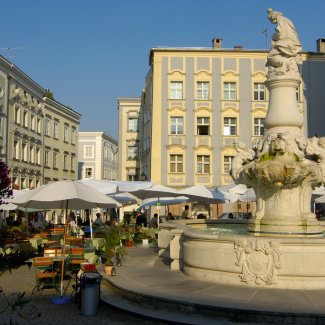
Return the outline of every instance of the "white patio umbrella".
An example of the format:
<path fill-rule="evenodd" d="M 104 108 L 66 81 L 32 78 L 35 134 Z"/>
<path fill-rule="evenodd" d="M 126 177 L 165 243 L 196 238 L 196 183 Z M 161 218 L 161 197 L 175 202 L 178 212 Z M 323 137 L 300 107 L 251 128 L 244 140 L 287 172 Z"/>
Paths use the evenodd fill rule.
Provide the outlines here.
<path fill-rule="evenodd" d="M 107 195 L 117 201 L 123 205 L 123 207 L 136 204 L 138 203 L 138 201 L 136 197 L 130 193 L 117 193 L 119 194 L 115 194 Z"/>
<path fill-rule="evenodd" d="M 217 191 L 208 189 L 206 186 L 202 185 L 196 185 L 194 186 L 188 187 L 179 191 L 181 195 L 185 196 L 189 198 L 189 201 L 203 201 L 209 204 L 218 203 L 224 203 L 226 202 L 225 197 L 222 193 Z"/>
<path fill-rule="evenodd" d="M 68 209 L 102 208 L 108 208 L 121 207 L 120 203 L 104 194 L 97 191 L 93 188 L 77 181 L 64 180 L 51 183 L 48 184 L 30 191 L 20 197 L 13 199 L 13 203 L 25 208 L 59 209 L 65 209 L 67 214 Z M 64 244 L 61 274 L 61 298 L 63 295 L 63 279 L 64 267 L 65 245 Z M 65 234 L 66 232 L 66 224 L 65 222 Z"/>
<path fill-rule="evenodd" d="M 315 199 L 314 202 L 319 203 L 325 203 L 325 195 L 324 195 L 322 196 L 321 196 Z"/>
<path fill-rule="evenodd" d="M 87 179 L 82 179 L 77 181 L 91 187 L 104 194 L 113 194 L 117 192 L 117 185 L 112 183 L 107 180 L 98 180 L 86 178 Z"/>
<path fill-rule="evenodd" d="M 249 189 L 239 197 L 239 201 L 244 202 L 252 202 L 256 201 L 256 196 L 255 192 L 253 188 L 251 188 Z"/>
<path fill-rule="evenodd" d="M 177 197 L 182 195 L 179 191 L 173 188 L 162 185 L 154 185 L 148 188 L 140 189 L 130 192 L 133 195 L 142 200 L 153 198 L 157 199 L 159 201 L 155 204 L 157 205 L 158 215 L 159 217 L 160 206 L 160 199 L 164 197 Z M 159 218 L 158 219 L 158 229 L 159 227 Z"/>
<path fill-rule="evenodd" d="M 144 181 L 122 181 L 102 180 L 90 179 L 86 178 L 88 179 L 82 179 L 77 181 L 95 188 L 95 189 L 100 192 L 108 195 L 115 194 L 123 192 L 130 192 L 142 189 L 148 188 L 153 186 L 153 183 L 148 181 L 142 182 Z"/>
<path fill-rule="evenodd" d="M 241 195 L 247 191 L 247 187 L 245 190 L 241 187 L 243 186 L 238 186 L 234 184 L 230 184 L 228 185 L 224 185 L 216 188 L 215 191 L 222 193 L 224 196 L 226 201 L 233 202 L 237 202 L 239 199 L 240 195 Z"/>
<path fill-rule="evenodd" d="M 153 206 L 156 206 L 158 202 L 161 206 L 180 204 L 183 203 L 189 200 L 189 198 L 184 196 L 179 196 L 177 197 L 164 197 L 157 199 L 159 198 L 151 198 L 144 200 L 142 205 L 139 207 L 142 208 Z"/>

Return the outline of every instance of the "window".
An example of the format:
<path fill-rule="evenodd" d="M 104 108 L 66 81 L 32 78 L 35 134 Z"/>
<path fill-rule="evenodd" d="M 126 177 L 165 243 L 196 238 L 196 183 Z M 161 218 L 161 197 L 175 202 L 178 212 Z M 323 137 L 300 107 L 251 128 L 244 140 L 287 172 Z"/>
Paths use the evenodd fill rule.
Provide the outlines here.
<path fill-rule="evenodd" d="M 40 148 L 37 148 L 36 151 L 36 162 L 39 166 L 41 163 L 41 152 Z"/>
<path fill-rule="evenodd" d="M 71 143 L 74 144 L 75 144 L 75 136 L 76 132 L 75 129 L 72 129 L 71 132 Z"/>
<path fill-rule="evenodd" d="M 65 154 L 64 157 L 64 170 L 68 170 L 69 169 L 68 162 L 68 155 Z"/>
<path fill-rule="evenodd" d="M 57 152 L 53 152 L 53 168 L 57 169 L 58 167 L 58 154 Z"/>
<path fill-rule="evenodd" d="M 85 167 L 85 178 L 92 178 L 93 176 L 93 169 L 91 167 L 87 167 L 86 169 Z"/>
<path fill-rule="evenodd" d="M 87 147 L 84 147 L 84 156 L 88 158 L 92 158 L 93 156 L 93 147 L 89 146 L 85 146 Z"/>
<path fill-rule="evenodd" d="M 171 124 L 171 128 L 170 133 L 174 135 L 183 134 L 183 117 L 171 117 L 171 121 L 170 119 Z"/>
<path fill-rule="evenodd" d="M 39 179 L 36 179 L 36 188 L 40 187 L 41 183 Z"/>
<path fill-rule="evenodd" d="M 138 176 L 136 175 L 127 175 L 128 182 L 129 181 L 138 181 Z"/>
<path fill-rule="evenodd" d="M 29 189 L 33 189 L 33 178 L 29 178 Z"/>
<path fill-rule="evenodd" d="M 19 159 L 19 141 L 15 140 L 14 143 L 14 147 L 13 158 L 15 159 Z"/>
<path fill-rule="evenodd" d="M 21 185 L 22 189 L 26 189 L 26 178 L 25 177 L 21 177 Z"/>
<path fill-rule="evenodd" d="M 236 83 L 232 82 L 225 82 L 224 85 L 224 100 L 236 100 Z"/>
<path fill-rule="evenodd" d="M 3 119 L 0 115 L 0 137 L 4 136 L 3 135 Z"/>
<path fill-rule="evenodd" d="M 23 126 L 27 128 L 28 126 L 28 112 L 25 110 L 23 113 Z"/>
<path fill-rule="evenodd" d="M 222 171 L 226 174 L 229 174 L 231 170 L 231 167 L 233 156 L 224 156 L 224 171 Z"/>
<path fill-rule="evenodd" d="M 20 109 L 17 105 L 15 108 L 14 114 L 15 112 L 14 119 L 15 123 L 18 123 L 19 125 L 20 121 Z"/>
<path fill-rule="evenodd" d="M 37 118 L 37 133 L 39 133 L 40 135 L 41 131 L 41 119 L 39 118 Z"/>
<path fill-rule="evenodd" d="M 182 99 L 183 97 L 183 82 L 170 82 L 170 99 Z"/>
<path fill-rule="evenodd" d="M 138 130 L 138 118 L 129 118 L 128 121 L 128 131 L 131 132 L 137 132 Z"/>
<path fill-rule="evenodd" d="M 210 118 L 208 117 L 198 117 L 197 120 L 197 135 L 209 135 L 209 130 Z"/>
<path fill-rule="evenodd" d="M 254 135 L 257 136 L 263 136 L 264 134 L 264 120 L 266 119 L 262 118 L 254 118 Z"/>
<path fill-rule="evenodd" d="M 50 121 L 49 119 L 45 119 L 45 132 L 44 130 L 45 135 L 49 136 L 50 134 Z"/>
<path fill-rule="evenodd" d="M 32 113 L 31 115 L 31 127 L 30 125 L 31 129 L 31 130 L 35 131 L 35 117 Z"/>
<path fill-rule="evenodd" d="M 210 170 L 210 156 L 206 155 L 198 155 L 197 158 L 197 173 L 200 174 L 209 174 Z"/>
<path fill-rule="evenodd" d="M 59 123 L 56 121 L 54 121 L 53 126 L 53 137 L 56 139 L 58 139 L 59 135 Z"/>
<path fill-rule="evenodd" d="M 197 82 L 197 99 L 202 99 L 204 100 L 209 99 L 209 82 Z"/>
<path fill-rule="evenodd" d="M 254 100 L 257 101 L 265 101 L 265 85 L 262 83 L 254 83 Z"/>
<path fill-rule="evenodd" d="M 224 117 L 224 135 L 227 136 L 235 136 L 237 134 L 237 130 L 236 126 L 237 118 Z"/>
<path fill-rule="evenodd" d="M 138 151 L 138 147 L 136 146 L 128 146 L 127 151 L 127 159 L 130 160 L 135 160 L 137 159 Z"/>
<path fill-rule="evenodd" d="M 27 145 L 28 144 L 24 143 L 22 145 L 22 159 L 23 161 L 27 161 Z"/>
<path fill-rule="evenodd" d="M 64 142 L 68 142 L 68 126 L 64 126 Z"/>
<path fill-rule="evenodd" d="M 45 166 L 49 167 L 49 154 L 50 154 L 48 150 L 45 150 L 44 155 L 44 166 Z"/>
<path fill-rule="evenodd" d="M 176 155 L 172 154 L 171 156 L 170 154 L 170 172 L 173 173 L 182 173 L 183 171 L 183 155 Z"/>
<path fill-rule="evenodd" d="M 71 157 L 70 161 L 71 165 L 70 167 L 72 167 L 70 169 L 72 170 L 70 171 L 75 171 L 75 156 L 71 156 Z"/>
<path fill-rule="evenodd" d="M 30 162 L 33 163 L 35 162 L 35 152 L 34 147 L 32 144 L 30 147 Z"/>

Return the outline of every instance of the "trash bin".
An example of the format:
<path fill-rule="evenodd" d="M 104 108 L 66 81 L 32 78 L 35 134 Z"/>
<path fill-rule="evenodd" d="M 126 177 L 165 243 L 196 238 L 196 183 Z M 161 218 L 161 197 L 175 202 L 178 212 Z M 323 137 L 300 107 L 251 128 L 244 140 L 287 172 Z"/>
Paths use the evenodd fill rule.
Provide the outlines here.
<path fill-rule="evenodd" d="M 97 314 L 100 297 L 100 284 L 102 277 L 99 273 L 83 273 L 80 278 L 81 294 L 81 314 L 89 316 L 93 316 Z"/>

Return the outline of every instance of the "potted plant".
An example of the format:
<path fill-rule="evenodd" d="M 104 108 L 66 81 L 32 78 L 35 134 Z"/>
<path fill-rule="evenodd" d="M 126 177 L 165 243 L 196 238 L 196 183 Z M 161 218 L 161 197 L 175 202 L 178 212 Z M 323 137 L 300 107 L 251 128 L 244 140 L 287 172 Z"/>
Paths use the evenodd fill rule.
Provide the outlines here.
<path fill-rule="evenodd" d="M 132 247 L 133 245 L 133 240 L 135 235 L 134 231 L 133 231 L 128 227 L 126 228 L 124 228 L 121 234 L 121 238 L 123 242 L 123 244 L 127 247 Z"/>
<path fill-rule="evenodd" d="M 114 225 L 113 225 L 108 228 L 104 234 L 103 239 L 104 249 L 105 253 L 106 261 L 104 265 L 104 270 L 106 274 L 111 275 L 115 275 L 114 263 L 112 262 L 112 258 L 115 257 L 116 253 L 116 249 L 120 244 L 120 231 L 118 226 Z"/>

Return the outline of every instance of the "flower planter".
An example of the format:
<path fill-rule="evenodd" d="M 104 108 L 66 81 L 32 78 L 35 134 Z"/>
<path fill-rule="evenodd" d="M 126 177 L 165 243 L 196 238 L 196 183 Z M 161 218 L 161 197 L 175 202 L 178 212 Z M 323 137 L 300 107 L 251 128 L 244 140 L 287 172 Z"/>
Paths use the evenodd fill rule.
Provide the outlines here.
<path fill-rule="evenodd" d="M 147 239 L 142 239 L 142 245 L 147 246 L 149 245 L 149 240 Z"/>
<path fill-rule="evenodd" d="M 133 245 L 133 241 L 132 241 L 128 239 L 126 241 L 126 247 L 132 247 Z"/>
<path fill-rule="evenodd" d="M 116 271 L 114 266 L 112 265 L 104 265 L 104 270 L 105 274 L 110 276 L 114 276 L 116 275 Z"/>

